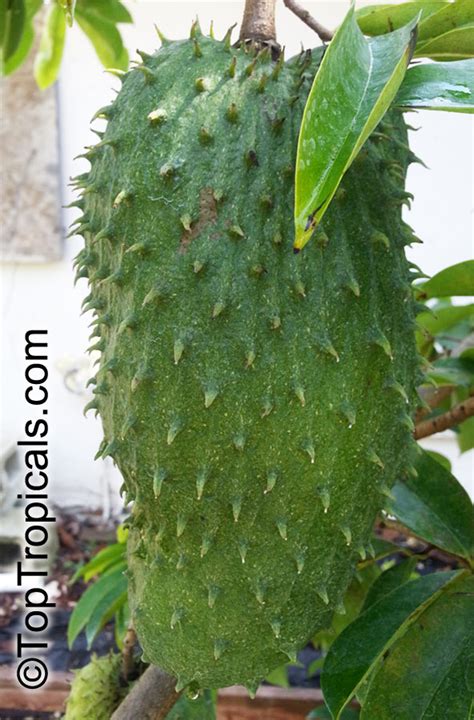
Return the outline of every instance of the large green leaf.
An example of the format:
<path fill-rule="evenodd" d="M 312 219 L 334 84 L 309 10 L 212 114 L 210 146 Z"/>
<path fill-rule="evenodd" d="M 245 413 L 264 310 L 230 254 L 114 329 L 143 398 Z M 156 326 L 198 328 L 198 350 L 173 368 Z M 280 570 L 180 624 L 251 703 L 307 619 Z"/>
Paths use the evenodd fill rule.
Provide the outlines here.
<path fill-rule="evenodd" d="M 377 602 L 410 579 L 416 567 L 418 560 L 416 557 L 410 557 L 384 571 L 376 581 L 372 585 L 369 589 L 362 608 L 363 613 L 370 607 Z"/>
<path fill-rule="evenodd" d="M 449 471 L 424 451 L 416 462 L 417 477 L 410 477 L 395 484 L 391 491 L 395 499 L 388 504 L 388 511 L 418 537 L 447 551 L 468 559 L 472 557 L 474 550 L 474 514 L 472 504 L 466 491 Z"/>
<path fill-rule="evenodd" d="M 332 716 L 330 710 L 326 707 L 322 707 L 314 710 L 310 712 L 307 716 L 306 720 L 332 720 Z M 359 710 L 352 708 L 345 708 L 340 716 L 342 720 L 358 720 L 359 716 Z"/>
<path fill-rule="evenodd" d="M 125 559 L 126 549 L 125 545 L 121 543 L 114 543 L 99 551 L 88 563 L 78 568 L 70 581 L 71 585 L 81 577 L 87 582 L 95 576 L 100 574 L 108 568 Z"/>
<path fill-rule="evenodd" d="M 467 452 L 470 450 L 474 449 L 474 417 L 470 417 L 462 423 L 459 427 L 458 440 L 459 448 L 462 453 Z"/>
<path fill-rule="evenodd" d="M 345 172 L 390 105 L 403 79 L 415 42 L 415 21 L 392 33 L 368 40 L 362 34 L 357 24 L 352 7 L 327 49 L 312 86 L 304 112 L 298 145 L 295 184 L 295 251 L 301 249 L 308 241 L 331 201 Z"/>
<path fill-rule="evenodd" d="M 361 720 L 455 720 L 471 720 L 474 703 L 474 576 L 462 575 L 446 586 L 436 600 L 411 623 L 405 634 L 394 643 L 372 678 L 361 710 Z"/>
<path fill-rule="evenodd" d="M 360 9 L 356 12 L 356 18 L 360 28 L 364 34 L 374 36 L 387 33 L 399 28 L 416 18 L 420 12 L 420 23 L 434 13 L 436 13 L 448 5 L 447 0 L 419 0 L 412 2 L 406 2 L 398 4 L 385 4 L 365 7 Z"/>
<path fill-rule="evenodd" d="M 474 59 L 470 59 L 456 62 L 419 65 L 409 69 L 395 99 L 395 105 L 408 109 L 415 108 L 470 113 L 474 112 Z"/>
<path fill-rule="evenodd" d="M 426 17 L 419 23 L 418 36 L 417 52 L 422 42 L 438 37 L 450 31 L 474 22 L 474 8 L 472 0 L 456 0 L 447 4 L 437 12 Z"/>
<path fill-rule="evenodd" d="M 65 40 L 66 28 L 66 21 L 64 13 L 59 5 L 55 4 L 50 6 L 48 12 L 42 34 L 39 49 L 35 59 L 34 72 L 35 78 L 40 89 L 44 89 L 52 84 L 56 79 L 58 75 L 62 58 Z"/>
<path fill-rule="evenodd" d="M 324 696 L 335 720 L 339 720 L 341 712 L 362 684 L 398 638 L 402 636 L 421 613 L 434 602 L 444 589 L 460 577 L 459 571 L 433 574 L 406 583 L 373 605 L 346 628 L 331 646 L 324 665 L 321 681 Z"/>
<path fill-rule="evenodd" d="M 458 61 L 474 57 L 474 23 L 469 24 L 449 31 L 420 45 L 416 50 L 415 57 L 425 57 L 439 61 Z"/>
<path fill-rule="evenodd" d="M 87 645 L 89 649 L 98 633 L 115 614 L 119 609 L 127 604 L 127 599 L 128 595 L 126 581 L 123 586 L 124 588 L 120 593 L 116 586 L 112 585 L 107 593 L 100 600 L 93 610 L 85 627 Z"/>
<path fill-rule="evenodd" d="M 470 296 L 474 295 L 474 260 L 467 260 L 444 269 L 432 277 L 431 279 L 416 288 L 427 298 L 457 296 Z"/>
<path fill-rule="evenodd" d="M 116 598 L 120 597 L 127 590 L 127 579 L 124 574 L 125 566 L 125 562 L 121 565 L 117 566 L 114 572 L 102 577 L 87 588 L 75 607 L 69 621 L 67 634 L 68 644 L 71 647 L 80 632 L 85 628 L 91 617 L 106 596 L 108 597 L 109 605 Z"/>
<path fill-rule="evenodd" d="M 99 14 L 88 10 L 81 5 L 76 8 L 76 21 L 92 43 L 100 61 L 106 68 L 114 68 L 126 70 L 128 66 L 128 54 L 124 48 L 121 36 L 114 23 L 105 19 Z"/>

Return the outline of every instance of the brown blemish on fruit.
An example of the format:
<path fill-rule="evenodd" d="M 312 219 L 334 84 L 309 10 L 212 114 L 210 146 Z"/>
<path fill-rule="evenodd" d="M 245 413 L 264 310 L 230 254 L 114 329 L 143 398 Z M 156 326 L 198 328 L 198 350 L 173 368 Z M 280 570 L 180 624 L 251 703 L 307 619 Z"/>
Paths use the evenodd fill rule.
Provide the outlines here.
<path fill-rule="evenodd" d="M 182 254 L 186 253 L 189 246 L 193 239 L 199 235 L 204 230 L 206 226 L 215 224 L 217 217 L 217 203 L 214 194 L 214 190 L 209 187 L 205 187 L 200 192 L 200 197 L 199 201 L 200 205 L 199 217 L 197 221 L 192 223 L 190 229 L 183 232 L 180 242 L 179 251 Z"/>

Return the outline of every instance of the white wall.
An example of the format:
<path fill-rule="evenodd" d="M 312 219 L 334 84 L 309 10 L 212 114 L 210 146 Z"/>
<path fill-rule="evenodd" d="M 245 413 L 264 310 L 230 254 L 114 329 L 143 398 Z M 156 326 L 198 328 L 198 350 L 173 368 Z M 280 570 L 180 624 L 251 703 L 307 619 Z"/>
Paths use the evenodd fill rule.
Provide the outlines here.
<path fill-rule="evenodd" d="M 50 342 L 50 471 L 53 497 L 59 505 L 83 504 L 115 509 L 121 506 L 116 492 L 121 480 L 111 464 L 92 460 L 101 437 L 99 423 L 89 414 L 87 420 L 81 415 L 87 396 L 73 393 L 66 386 L 63 374 L 79 367 L 77 390 L 81 388 L 81 377 L 90 375 L 84 351 L 88 344 L 88 317 L 79 317 L 80 304 L 87 291 L 83 280 L 73 290 L 71 262 L 81 245 L 78 237 L 65 241 L 64 259 L 57 263 L 37 266 L 22 264 L 3 266 L 2 272 L 2 437 L 18 438 L 27 415 L 23 397 L 23 338 L 26 328 L 48 327 Z M 470 117 L 445 113 L 421 112 L 410 116 L 410 123 L 422 128 L 411 136 L 412 147 L 431 169 L 416 165 L 410 167 L 408 188 L 416 197 L 413 209 L 406 217 L 425 243 L 411 251 L 410 257 L 431 275 L 445 266 L 472 257 L 473 125 Z M 106 104 L 113 95 L 111 88 L 118 82 L 103 72 L 87 40 L 76 27 L 69 33 L 58 93 L 61 155 L 65 204 L 74 199 L 71 189 L 66 187 L 67 179 L 87 169 L 82 160 L 72 161 L 86 145 L 94 143 L 96 138 L 89 130 L 89 121 L 97 108 Z M 133 58 L 135 47 L 151 52 L 157 45 L 154 23 L 170 38 L 186 37 L 192 21 L 198 13 L 203 28 L 207 28 L 213 18 L 217 38 L 224 35 L 227 28 L 241 17 L 243 2 L 181 2 L 128 2 L 136 24 L 123 27 L 123 35 Z M 278 39 L 287 48 L 287 57 L 299 51 L 301 41 L 308 47 L 318 44 L 316 36 L 279 2 L 277 15 Z M 431 439 L 426 443 L 451 457 L 455 473 L 474 495 L 472 453 L 459 457 L 454 440 L 445 434 L 442 438 Z M 315 16 L 330 27 L 337 26 L 348 7 L 348 3 L 334 2 L 305 3 Z M 75 210 L 64 210 L 64 226 L 68 225 L 75 216 Z"/>

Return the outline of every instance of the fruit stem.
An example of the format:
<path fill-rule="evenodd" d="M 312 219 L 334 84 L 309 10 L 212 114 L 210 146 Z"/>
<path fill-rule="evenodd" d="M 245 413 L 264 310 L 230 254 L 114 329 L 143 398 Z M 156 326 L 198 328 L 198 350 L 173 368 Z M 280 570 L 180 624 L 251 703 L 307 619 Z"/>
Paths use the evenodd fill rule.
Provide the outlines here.
<path fill-rule="evenodd" d="M 240 40 L 244 42 L 249 41 L 274 44 L 276 39 L 275 18 L 275 10 L 276 0 L 246 0 L 240 35 Z"/>

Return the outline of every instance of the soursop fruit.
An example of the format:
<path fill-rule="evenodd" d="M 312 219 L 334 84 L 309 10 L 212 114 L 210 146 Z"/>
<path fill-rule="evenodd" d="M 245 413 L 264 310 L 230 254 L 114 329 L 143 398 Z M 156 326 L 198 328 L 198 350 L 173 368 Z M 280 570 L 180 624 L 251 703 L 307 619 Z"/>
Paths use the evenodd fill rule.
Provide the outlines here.
<path fill-rule="evenodd" d="M 92 720 L 108 720 L 125 696 L 128 690 L 120 681 L 121 662 L 121 655 L 111 653 L 100 658 L 94 655 L 88 664 L 76 672 L 71 688 L 70 694 L 68 698 L 64 720 L 84 720 L 88 718 Z"/>
<path fill-rule="evenodd" d="M 178 677 L 178 687 L 218 687 L 241 682 L 253 689 L 266 674 L 294 654 L 319 629 L 327 625 L 339 604 L 356 560 L 366 557 L 373 523 L 395 478 L 408 471 L 413 426 L 410 414 L 418 372 L 410 272 L 403 248 L 414 239 L 400 214 L 407 197 L 403 183 L 411 155 L 402 114 L 391 111 L 348 172 L 312 242 L 298 256 L 292 253 L 294 170 L 298 132 L 307 96 L 322 53 L 316 49 L 287 62 L 272 59 L 270 51 L 230 45 L 230 32 L 222 42 L 206 36 L 194 24 L 189 40 L 163 43 L 161 49 L 125 74 L 117 99 L 96 115 L 107 120 L 105 135 L 86 154 L 92 169 L 77 178 L 83 215 L 78 229 L 86 241 L 78 257 L 78 277 L 87 277 L 91 288 L 84 307 L 95 312 L 93 349 L 102 352 L 90 408 L 100 413 L 105 435 L 97 456 L 112 456 L 123 476 L 127 500 L 133 500 L 129 542 L 129 597 L 135 625 L 146 659 Z"/>

